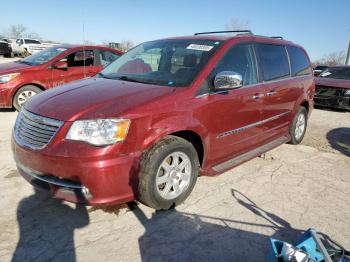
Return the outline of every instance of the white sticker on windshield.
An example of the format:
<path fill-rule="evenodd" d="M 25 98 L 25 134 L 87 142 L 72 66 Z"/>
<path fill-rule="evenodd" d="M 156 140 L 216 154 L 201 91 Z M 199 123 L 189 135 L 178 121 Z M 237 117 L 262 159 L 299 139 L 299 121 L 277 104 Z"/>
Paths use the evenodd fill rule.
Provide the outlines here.
<path fill-rule="evenodd" d="M 203 51 L 210 51 L 213 47 L 214 46 L 202 45 L 195 44 L 191 44 L 187 46 L 186 49 L 198 50 Z"/>
<path fill-rule="evenodd" d="M 55 50 L 62 52 L 66 51 L 68 49 L 64 48 L 58 48 Z"/>
<path fill-rule="evenodd" d="M 323 77 L 328 76 L 332 74 L 331 72 L 325 72 L 320 75 Z"/>

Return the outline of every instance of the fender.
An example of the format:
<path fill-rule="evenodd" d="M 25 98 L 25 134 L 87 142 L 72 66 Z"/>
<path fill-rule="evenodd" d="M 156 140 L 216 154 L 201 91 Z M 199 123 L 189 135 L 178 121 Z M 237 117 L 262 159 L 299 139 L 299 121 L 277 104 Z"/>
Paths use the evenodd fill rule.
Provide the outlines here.
<path fill-rule="evenodd" d="M 158 121 L 151 124 L 151 128 L 147 131 L 141 143 L 140 150 L 143 151 L 147 149 L 154 144 L 166 136 L 176 132 L 183 131 L 190 131 L 196 133 L 201 139 L 203 145 L 204 153 L 204 159 L 206 155 L 205 152 L 208 152 L 210 143 L 209 138 L 209 134 L 207 129 L 198 119 L 194 118 L 189 118 L 185 116 L 188 116 L 187 112 L 182 113 L 184 114 L 175 115 L 171 117 L 164 118 Z"/>

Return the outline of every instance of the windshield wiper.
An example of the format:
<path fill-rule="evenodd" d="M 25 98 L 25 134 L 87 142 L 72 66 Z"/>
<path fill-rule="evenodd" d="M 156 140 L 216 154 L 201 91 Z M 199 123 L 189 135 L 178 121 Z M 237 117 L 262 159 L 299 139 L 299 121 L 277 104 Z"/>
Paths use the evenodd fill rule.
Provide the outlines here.
<path fill-rule="evenodd" d="M 130 82 L 142 83 L 149 84 L 149 82 L 146 82 L 148 81 L 132 78 L 124 75 L 122 76 L 111 77 L 112 79 L 116 79 Z"/>
<path fill-rule="evenodd" d="M 14 62 L 18 63 L 21 63 L 29 65 L 33 65 L 33 63 L 27 61 L 21 60 L 17 61 Z"/>

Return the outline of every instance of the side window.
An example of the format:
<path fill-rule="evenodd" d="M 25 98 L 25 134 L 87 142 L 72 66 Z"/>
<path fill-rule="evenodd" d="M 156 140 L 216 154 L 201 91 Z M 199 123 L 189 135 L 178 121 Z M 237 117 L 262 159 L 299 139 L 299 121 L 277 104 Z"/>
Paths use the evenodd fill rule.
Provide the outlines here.
<path fill-rule="evenodd" d="M 20 45 L 23 45 L 24 44 L 24 40 L 22 39 L 20 39 Z"/>
<path fill-rule="evenodd" d="M 287 45 L 287 50 L 289 55 L 290 61 L 291 66 L 292 76 L 298 76 L 311 74 L 311 69 L 309 61 L 305 53 L 302 49 L 296 47 L 288 46 Z"/>
<path fill-rule="evenodd" d="M 81 67 L 85 65 L 86 66 L 93 66 L 94 64 L 94 54 L 93 50 L 80 50 L 78 51 L 77 51 L 68 55 L 67 57 L 67 61 L 68 67 Z"/>
<path fill-rule="evenodd" d="M 257 49 L 259 61 L 262 68 L 262 78 L 264 81 L 268 81 L 282 79 L 290 76 L 290 72 L 289 63 L 286 51 L 284 46 L 279 45 L 265 44 L 257 44 Z"/>
<path fill-rule="evenodd" d="M 257 70 L 255 60 L 254 52 L 252 44 L 239 44 L 234 46 L 225 54 L 223 56 L 219 61 L 211 74 L 212 81 L 215 77 L 215 75 L 223 71 L 231 71 L 239 73 L 242 75 L 243 82 L 243 86 L 250 85 L 254 84 L 258 82 L 257 74 Z"/>
<path fill-rule="evenodd" d="M 103 50 L 99 50 L 99 53 L 101 64 L 104 67 L 108 66 L 108 65 L 116 60 L 116 59 L 120 56 L 116 54 L 109 51 Z"/>

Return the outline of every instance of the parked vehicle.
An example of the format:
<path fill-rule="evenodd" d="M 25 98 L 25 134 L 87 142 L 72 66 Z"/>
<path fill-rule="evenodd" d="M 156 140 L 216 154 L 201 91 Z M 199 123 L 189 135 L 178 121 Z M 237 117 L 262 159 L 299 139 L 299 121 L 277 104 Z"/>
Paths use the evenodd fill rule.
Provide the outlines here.
<path fill-rule="evenodd" d="M 16 39 L 16 45 L 24 51 L 25 56 L 31 55 L 50 47 L 56 46 L 59 44 L 51 43 L 44 43 L 40 41 L 35 39 L 23 38 L 20 38 Z"/>
<path fill-rule="evenodd" d="M 315 105 L 327 107 L 339 108 L 340 109 L 350 110 L 350 66 L 336 66 L 334 67 L 329 67 L 324 71 L 315 79 L 316 85 L 316 93 L 314 99 Z"/>
<path fill-rule="evenodd" d="M 21 46 L 17 45 L 15 41 L 13 39 L 5 38 L 1 40 L 4 41 L 8 43 L 8 44 L 11 48 L 11 52 L 9 53 L 8 53 L 7 57 L 11 57 L 18 56 L 24 57 L 26 53 L 25 49 Z"/>
<path fill-rule="evenodd" d="M 15 107 L 18 111 L 27 100 L 27 99 L 47 89 L 76 80 L 88 77 L 92 77 L 102 70 L 105 66 L 117 59 L 123 52 L 105 47 L 91 46 L 67 45 L 61 45 L 46 49 L 40 52 L 21 60 L 13 62 L 0 64 L 0 108 L 4 108 Z"/>
<path fill-rule="evenodd" d="M 0 55 L 2 55 L 6 57 L 12 56 L 11 55 L 12 51 L 11 46 L 9 43 L 3 40 L 0 40 Z"/>
<path fill-rule="evenodd" d="M 309 59 L 303 48 L 288 41 L 267 37 L 255 36 L 248 31 L 235 36 L 199 35 L 146 42 L 130 50 L 95 77 L 59 87 L 35 96 L 25 104 L 18 116 L 14 127 L 12 148 L 19 172 L 26 179 L 35 186 L 51 192 L 54 197 L 74 202 L 81 202 L 91 205 L 110 205 L 137 199 L 154 209 L 168 209 L 184 201 L 193 189 L 198 175 L 214 176 L 242 163 L 286 142 L 297 144 L 301 142 L 306 130 L 308 117 L 313 107 L 314 79 Z"/>
<path fill-rule="evenodd" d="M 314 70 L 314 76 L 316 77 L 320 75 L 324 70 L 328 68 L 328 66 L 324 65 L 319 65 L 315 67 Z"/>

